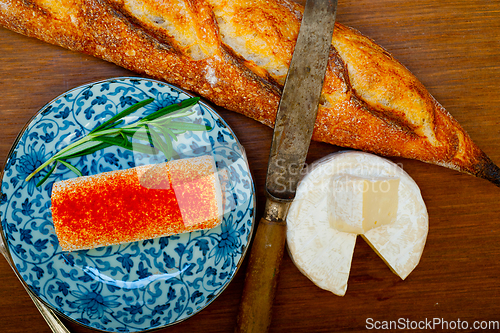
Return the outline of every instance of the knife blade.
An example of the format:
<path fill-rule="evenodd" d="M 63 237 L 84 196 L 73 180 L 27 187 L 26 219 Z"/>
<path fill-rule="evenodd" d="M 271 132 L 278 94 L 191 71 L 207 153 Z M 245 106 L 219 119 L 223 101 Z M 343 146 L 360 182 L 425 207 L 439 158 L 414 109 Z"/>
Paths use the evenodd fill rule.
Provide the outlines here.
<path fill-rule="evenodd" d="M 260 221 L 253 242 L 245 278 L 245 283 L 237 320 L 236 332 L 256 332 L 260 333 L 268 331 L 271 321 L 271 311 L 277 285 L 277 280 L 286 237 L 286 215 L 295 195 L 296 190 L 307 155 L 315 123 L 322 88 L 329 56 L 336 14 L 337 0 L 307 0 L 296 44 L 278 108 L 269 158 L 266 182 L 266 193 L 267 197 L 264 215 Z"/>

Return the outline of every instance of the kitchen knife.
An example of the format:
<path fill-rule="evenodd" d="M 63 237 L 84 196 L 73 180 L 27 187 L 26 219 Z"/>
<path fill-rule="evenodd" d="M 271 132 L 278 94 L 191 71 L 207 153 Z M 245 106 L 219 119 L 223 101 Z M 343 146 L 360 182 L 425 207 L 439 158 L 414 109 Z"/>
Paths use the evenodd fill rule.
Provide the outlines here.
<path fill-rule="evenodd" d="M 271 311 L 275 293 L 280 263 L 283 253 L 286 235 L 286 216 L 290 205 L 295 195 L 296 189 L 302 173 L 314 127 L 331 45 L 336 13 L 337 0 L 307 0 L 298 37 L 285 83 L 276 118 L 266 180 L 266 191 L 267 197 L 264 215 L 258 226 L 251 250 L 235 332 L 251 332 L 262 333 L 267 331 L 271 322 Z"/>

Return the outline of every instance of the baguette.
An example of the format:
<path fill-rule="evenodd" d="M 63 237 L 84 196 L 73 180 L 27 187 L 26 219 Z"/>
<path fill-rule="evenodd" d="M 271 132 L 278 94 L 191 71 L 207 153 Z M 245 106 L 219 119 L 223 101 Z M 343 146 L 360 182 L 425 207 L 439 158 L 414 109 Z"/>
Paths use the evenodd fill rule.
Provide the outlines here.
<path fill-rule="evenodd" d="M 9 29 L 73 50 L 86 53 L 139 73 L 166 81 L 197 93 L 220 106 L 247 116 L 269 126 L 273 126 L 282 88 L 300 26 L 303 9 L 299 4 L 286 0 L 242 0 L 234 1 L 212 0 L 169 1 L 152 0 L 4 0 L 0 7 L 0 24 Z M 405 157 L 443 166 L 486 179 L 500 187 L 500 170 L 474 142 L 453 117 L 436 101 L 419 81 L 384 49 L 356 30 L 337 23 L 335 29 L 313 140 L 366 151 L 382 155 Z"/>

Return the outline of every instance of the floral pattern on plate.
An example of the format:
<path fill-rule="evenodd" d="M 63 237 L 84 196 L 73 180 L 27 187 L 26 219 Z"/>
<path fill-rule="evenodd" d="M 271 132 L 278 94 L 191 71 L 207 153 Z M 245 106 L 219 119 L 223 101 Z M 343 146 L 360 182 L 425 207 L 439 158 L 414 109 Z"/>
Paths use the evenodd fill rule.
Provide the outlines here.
<path fill-rule="evenodd" d="M 213 229 L 88 250 L 69 252 L 61 251 L 52 225 L 50 195 L 53 182 L 75 176 L 64 166 L 58 167 L 43 186 L 36 186 L 46 170 L 26 182 L 25 178 L 53 154 L 125 108 L 151 96 L 155 101 L 135 113 L 144 116 L 163 107 L 191 97 L 188 93 L 165 83 L 142 78 L 117 78 L 82 86 L 66 92 L 42 108 L 20 134 L 10 153 L 3 172 L 1 192 L 1 221 L 2 233 L 19 275 L 41 300 L 64 316 L 85 326 L 104 331 L 117 332 L 139 332 L 171 325 L 186 319 L 205 308 L 224 290 L 234 276 L 245 254 L 253 229 L 255 206 L 255 190 L 244 151 L 231 130 L 216 112 L 200 101 L 194 108 L 195 113 L 188 117 L 190 121 L 207 125 L 212 129 L 201 132 L 188 132 L 178 135 L 173 145 L 179 159 L 213 153 L 218 170 L 223 170 L 228 180 L 224 219 L 220 226 Z M 70 161 L 85 175 L 89 175 L 161 161 L 161 156 L 150 156 L 138 154 L 116 147 L 111 147 Z"/>

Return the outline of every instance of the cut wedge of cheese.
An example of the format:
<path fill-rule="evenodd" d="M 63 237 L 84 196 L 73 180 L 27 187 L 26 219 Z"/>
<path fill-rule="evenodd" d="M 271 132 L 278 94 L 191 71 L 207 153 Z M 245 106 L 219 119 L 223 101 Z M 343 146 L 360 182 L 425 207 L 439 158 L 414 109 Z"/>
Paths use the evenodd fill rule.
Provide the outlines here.
<path fill-rule="evenodd" d="M 343 174 L 332 178 L 331 186 L 328 203 L 329 218 L 331 226 L 340 231 L 362 234 L 374 228 L 394 222 L 397 216 L 399 179 L 394 177 L 382 177 L 370 178 L 354 176 L 347 174 Z"/>
<path fill-rule="evenodd" d="M 404 279 L 412 272 L 420 260 L 426 241 L 428 230 L 428 214 L 418 186 L 404 170 L 389 160 L 371 154 L 351 151 L 332 154 L 314 163 L 299 184 L 295 198 L 290 208 L 287 219 L 287 243 L 290 256 L 299 270 L 319 287 L 341 296 L 345 295 L 357 234 L 361 235 L 391 269 L 396 274 Z"/>
<path fill-rule="evenodd" d="M 209 155 L 177 160 L 165 163 L 142 166 L 65 180 L 54 183 L 51 196 L 51 208 L 54 227 L 62 250 L 70 251 L 94 248 L 206 229 L 214 228 L 221 223 L 223 214 L 223 193 L 213 157 Z"/>

